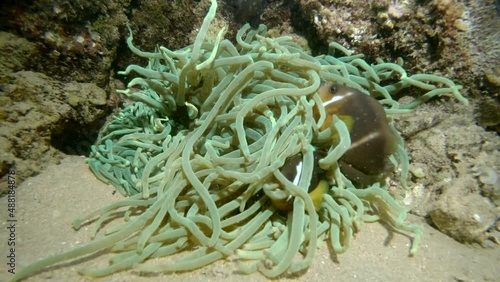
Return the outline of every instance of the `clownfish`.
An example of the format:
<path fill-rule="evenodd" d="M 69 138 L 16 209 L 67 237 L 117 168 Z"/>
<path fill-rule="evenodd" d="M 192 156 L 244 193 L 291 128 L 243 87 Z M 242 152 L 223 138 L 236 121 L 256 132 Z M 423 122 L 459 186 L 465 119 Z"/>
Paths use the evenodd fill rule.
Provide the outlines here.
<path fill-rule="evenodd" d="M 327 155 L 323 151 L 317 150 L 313 152 L 314 158 L 314 164 L 311 181 L 309 182 L 308 193 L 312 200 L 316 210 L 319 210 L 322 199 L 322 195 L 328 191 L 329 185 L 327 181 L 324 177 L 324 171 L 319 166 L 319 160 Z M 302 174 L 303 167 L 303 158 L 302 154 L 298 154 L 287 159 L 283 167 L 281 167 L 280 172 L 291 182 L 295 185 L 298 185 Z M 273 203 L 278 209 L 287 211 L 292 209 L 294 200 L 294 197 L 290 196 L 289 198 L 281 200 L 273 200 Z"/>
<path fill-rule="evenodd" d="M 388 159 L 397 149 L 398 139 L 396 134 L 390 126 L 384 110 L 380 103 L 374 98 L 356 89 L 332 83 L 323 83 L 318 90 L 324 108 L 327 115 L 325 121 L 320 128 L 320 132 L 330 127 L 333 121 L 333 115 L 337 115 L 347 126 L 350 134 L 351 145 L 339 161 L 339 166 L 343 174 L 354 183 L 364 186 L 372 184 L 383 180 L 388 172 L 392 171 L 392 164 Z M 314 153 L 314 161 L 313 174 L 308 191 L 317 211 L 322 201 L 323 194 L 327 192 L 329 188 L 328 182 L 325 178 L 325 173 L 319 166 L 319 160 L 327 155 L 322 149 L 317 149 Z M 297 185 L 302 173 L 302 155 L 298 154 L 288 159 L 280 170 L 288 180 Z M 287 200 L 273 201 L 273 203 L 278 209 L 287 211 L 293 208 L 293 197 L 290 196 Z M 319 120 L 319 110 L 315 107 L 313 112 L 315 119 Z M 332 142 L 338 142 L 338 136 L 332 136 Z"/>
<path fill-rule="evenodd" d="M 337 115 L 344 122 L 348 128 L 350 133 L 351 145 L 339 161 L 339 165 L 341 170 L 345 176 L 355 183 L 362 185 L 369 185 L 382 180 L 388 172 L 393 169 L 392 164 L 388 158 L 397 151 L 398 138 L 395 132 L 390 126 L 384 109 L 380 103 L 374 98 L 354 88 L 331 83 L 323 83 L 318 90 L 321 99 L 327 116 L 320 130 L 324 130 L 330 126 L 333 120 L 333 115 Z M 319 119 L 319 110 L 315 108 L 314 113 L 316 119 Z M 334 140 L 339 137 L 333 137 Z"/>

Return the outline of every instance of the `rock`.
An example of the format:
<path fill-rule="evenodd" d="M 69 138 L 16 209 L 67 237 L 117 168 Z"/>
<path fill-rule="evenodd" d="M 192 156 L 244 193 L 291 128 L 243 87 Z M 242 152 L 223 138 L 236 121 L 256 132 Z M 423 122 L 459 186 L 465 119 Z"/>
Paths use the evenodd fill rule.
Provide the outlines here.
<path fill-rule="evenodd" d="M 495 210 L 493 204 L 487 199 L 475 193 L 471 193 L 467 191 L 467 184 L 475 180 L 471 179 L 459 179 L 452 182 L 443 195 L 439 199 L 436 204 L 436 209 L 430 212 L 430 218 L 439 230 L 460 242 L 465 242 L 469 243 L 474 242 L 482 242 L 487 238 L 486 233 L 495 223 L 499 215 Z"/>
<path fill-rule="evenodd" d="M 83 154 L 94 141 L 93 134 L 86 134 L 94 125 L 96 133 L 100 121 L 106 117 L 106 92 L 94 84 L 72 82 L 64 83 L 40 73 L 28 71 L 21 71 L 6 75 L 8 82 L 0 85 L 0 102 L 2 119 L 0 123 L 0 149 L 2 162 L 0 168 L 1 173 L 11 168 L 16 169 L 16 180 L 19 184 L 27 177 L 35 175 L 50 164 L 58 163 L 65 153 Z M 0 180 L 0 194 L 5 193 L 6 189 L 6 183 Z"/>

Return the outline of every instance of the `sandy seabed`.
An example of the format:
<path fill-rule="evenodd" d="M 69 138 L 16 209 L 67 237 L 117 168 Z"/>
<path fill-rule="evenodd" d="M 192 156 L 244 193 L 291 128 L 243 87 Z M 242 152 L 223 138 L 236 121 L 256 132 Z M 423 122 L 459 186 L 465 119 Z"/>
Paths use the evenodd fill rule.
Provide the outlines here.
<path fill-rule="evenodd" d="M 408 257 L 410 238 L 402 234 L 394 233 L 378 223 L 363 224 L 346 253 L 336 255 L 330 252 L 326 242 L 322 243 L 318 249 L 311 267 L 304 273 L 274 280 L 278 281 L 500 281 L 500 248 L 461 244 L 441 233 L 425 223 L 422 218 L 410 215 L 408 221 L 424 225 L 424 233 L 419 251 L 415 257 Z M 121 198 L 118 193 L 113 194 L 113 187 L 104 184 L 95 178 L 88 168 L 83 157 L 69 156 L 61 164 L 51 166 L 38 176 L 28 179 L 16 189 L 16 226 L 15 233 L 16 247 L 15 254 L 17 271 L 29 264 L 47 256 L 65 251 L 89 242 L 93 226 L 88 225 L 76 232 L 70 227 L 73 220 Z M 261 274 L 246 275 L 238 274 L 234 258 L 217 262 L 207 267 L 190 272 L 149 277 L 139 276 L 132 270 L 119 273 L 100 279 L 88 279 L 77 274 L 77 270 L 85 267 L 106 265 L 108 256 L 102 253 L 57 265 L 37 274 L 25 281 L 197 281 L 269 281 Z M 0 199 L 0 215 L 1 223 L 0 240 L 1 266 L 0 281 L 7 281 L 12 276 L 8 271 L 7 261 L 8 247 L 7 196 Z"/>

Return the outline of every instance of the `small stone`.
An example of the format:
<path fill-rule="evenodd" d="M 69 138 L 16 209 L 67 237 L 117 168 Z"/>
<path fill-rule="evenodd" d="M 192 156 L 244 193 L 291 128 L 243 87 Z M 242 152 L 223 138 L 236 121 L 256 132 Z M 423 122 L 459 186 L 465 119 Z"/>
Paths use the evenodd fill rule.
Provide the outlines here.
<path fill-rule="evenodd" d="M 425 176 L 426 174 L 424 168 L 419 165 L 414 165 L 410 167 L 410 172 L 417 178 L 421 178 Z"/>
<path fill-rule="evenodd" d="M 443 196 L 439 199 L 436 209 L 430 212 L 430 216 L 432 221 L 439 230 L 460 242 L 482 242 L 487 238 L 486 231 L 495 224 L 496 218 L 493 205 L 485 198 L 477 194 L 473 193 L 467 194 L 467 190 L 457 189 L 452 183 Z"/>
<path fill-rule="evenodd" d="M 466 22 L 460 19 L 458 19 L 454 21 L 454 25 L 457 29 L 461 31 L 465 31 L 469 30 L 469 24 Z"/>

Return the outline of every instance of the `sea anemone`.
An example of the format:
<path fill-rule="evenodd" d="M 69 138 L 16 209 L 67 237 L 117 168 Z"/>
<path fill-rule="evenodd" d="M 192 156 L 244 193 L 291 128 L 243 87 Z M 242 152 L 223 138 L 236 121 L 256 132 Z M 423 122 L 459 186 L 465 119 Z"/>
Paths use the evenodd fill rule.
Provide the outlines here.
<path fill-rule="evenodd" d="M 132 33 L 126 43 L 136 55 L 150 59 L 147 66 L 130 65 L 122 74 L 136 73 L 141 76 L 133 79 L 123 93 L 131 100 L 104 128 L 88 160 L 91 169 L 100 180 L 111 184 L 127 197 L 75 221 L 74 228 L 78 229 L 85 222 L 96 218 L 95 231 L 105 229 L 105 233 L 86 245 L 39 261 L 18 272 L 11 280 L 16 281 L 33 274 L 48 266 L 106 249 L 114 253 L 109 265 L 98 269 L 83 269 L 81 274 L 97 277 L 132 268 L 145 272 L 172 272 L 193 270 L 234 255 L 239 258 L 239 267 L 244 273 L 259 272 L 269 278 L 306 269 L 312 262 L 319 241 L 327 240 L 335 252 L 340 253 L 347 249 L 364 222 L 384 221 L 397 230 L 407 232 L 413 236 L 410 254 L 416 254 L 423 227 L 405 223 L 406 211 L 389 193 L 386 184 L 377 182 L 363 188 L 355 186 L 342 172 L 337 164 L 351 144 L 349 125 L 333 114 L 331 125 L 322 130 L 327 115 L 317 92 L 323 80 L 356 88 L 363 93 L 378 97 L 387 114 L 406 112 L 436 95 L 450 95 L 466 103 L 453 82 L 445 78 L 424 74 L 408 76 L 400 60 L 397 64 L 380 61 L 371 65 L 335 42 L 330 44 L 330 54 L 313 57 L 305 52 L 288 36 L 269 38 L 264 24 L 252 31 L 247 24 L 237 32 L 236 45 L 223 38 L 223 29 L 212 44 L 204 40 L 216 10 L 216 0 L 212 4 L 193 45 L 174 51 L 161 46 L 154 52 L 143 52 L 132 45 Z M 315 165 L 314 152 L 320 148 L 326 152 L 319 164 L 326 172 L 323 180 L 327 188 L 313 198 L 307 193 Z M 403 139 L 399 138 L 396 151 L 389 157 L 392 164 L 400 169 L 399 181 L 405 186 L 409 163 L 403 145 Z M 304 157 L 300 180 L 295 182 L 283 175 L 282 169 L 288 161 L 299 154 Z M 408 87 L 421 88 L 426 93 L 407 104 L 401 105 L 391 96 Z M 291 198 L 293 202 L 290 210 L 279 209 L 273 202 Z M 149 263 L 147 259 L 172 256 L 168 264 Z M 125 221 L 112 228 L 106 226 L 110 220 L 122 216 Z M 340 57 L 333 57 L 335 51 L 345 54 Z M 315 108 L 319 113 L 318 119 L 313 113 Z"/>

